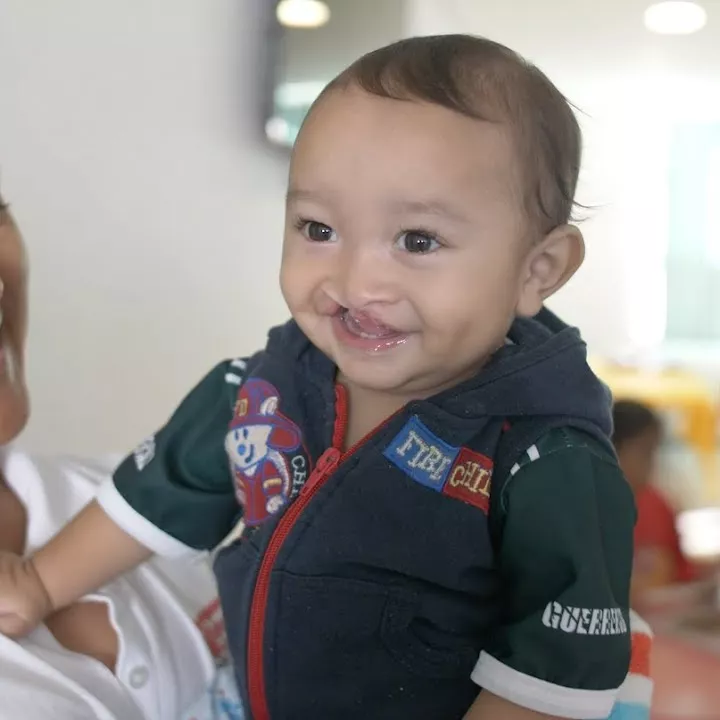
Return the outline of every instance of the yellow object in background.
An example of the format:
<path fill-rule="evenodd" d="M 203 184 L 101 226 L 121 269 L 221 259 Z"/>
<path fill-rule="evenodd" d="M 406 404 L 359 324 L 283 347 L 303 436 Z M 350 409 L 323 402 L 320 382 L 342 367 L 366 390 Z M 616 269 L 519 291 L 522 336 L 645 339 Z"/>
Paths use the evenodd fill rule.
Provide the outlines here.
<path fill-rule="evenodd" d="M 651 370 L 594 362 L 593 369 L 596 373 L 610 388 L 616 400 L 624 399 L 642 402 L 661 412 L 670 414 L 680 424 L 676 429 L 680 437 L 699 452 L 716 452 L 717 413 L 715 398 L 709 386 L 702 379 L 690 372 L 678 369 Z"/>
<path fill-rule="evenodd" d="M 615 400 L 635 400 L 643 403 L 671 418 L 674 433 L 697 452 L 706 482 L 707 494 L 706 501 L 720 501 L 720 476 L 718 472 L 717 453 L 718 412 L 715 394 L 704 380 L 691 372 L 680 369 L 669 369 L 653 370 L 594 361 L 592 366 L 597 375 L 609 386 Z"/>

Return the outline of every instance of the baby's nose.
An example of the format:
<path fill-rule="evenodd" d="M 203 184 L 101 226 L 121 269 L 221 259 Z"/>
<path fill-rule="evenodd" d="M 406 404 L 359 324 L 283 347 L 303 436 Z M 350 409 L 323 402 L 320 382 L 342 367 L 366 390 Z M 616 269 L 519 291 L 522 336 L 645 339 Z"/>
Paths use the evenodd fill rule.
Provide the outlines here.
<path fill-rule="evenodd" d="M 389 302 L 395 297 L 385 259 L 371 248 L 369 249 L 351 249 L 345 253 L 344 261 L 341 270 L 337 276 L 337 286 L 339 295 L 343 298 L 343 306 L 351 308 L 363 308 L 374 302 Z"/>

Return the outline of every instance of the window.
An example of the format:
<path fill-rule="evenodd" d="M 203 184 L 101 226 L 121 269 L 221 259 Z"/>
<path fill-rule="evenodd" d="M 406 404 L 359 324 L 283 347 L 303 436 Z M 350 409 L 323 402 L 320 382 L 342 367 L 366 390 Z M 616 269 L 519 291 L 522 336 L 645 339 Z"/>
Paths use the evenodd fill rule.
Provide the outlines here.
<path fill-rule="evenodd" d="M 669 237 L 667 264 L 667 326 L 666 337 L 668 341 L 720 342 L 720 123 L 678 126 L 675 131 L 671 148 L 670 172 Z"/>

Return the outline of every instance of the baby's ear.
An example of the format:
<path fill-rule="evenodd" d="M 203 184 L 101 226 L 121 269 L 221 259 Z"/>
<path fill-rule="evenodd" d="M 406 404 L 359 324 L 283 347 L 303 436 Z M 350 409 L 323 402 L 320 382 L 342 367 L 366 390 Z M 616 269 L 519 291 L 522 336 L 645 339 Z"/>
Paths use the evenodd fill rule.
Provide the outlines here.
<path fill-rule="evenodd" d="M 538 313 L 547 299 L 564 286 L 580 267 L 584 259 L 585 249 L 583 237 L 579 229 L 572 225 L 563 225 L 554 229 L 539 243 L 532 248 L 526 257 L 522 283 L 516 309 L 517 316 L 532 317 Z"/>

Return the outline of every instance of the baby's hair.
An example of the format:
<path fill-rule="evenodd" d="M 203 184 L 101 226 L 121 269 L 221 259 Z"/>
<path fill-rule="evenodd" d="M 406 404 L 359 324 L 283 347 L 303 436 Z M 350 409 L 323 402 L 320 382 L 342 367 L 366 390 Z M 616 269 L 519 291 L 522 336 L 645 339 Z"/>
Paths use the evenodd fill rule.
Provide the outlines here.
<path fill-rule="evenodd" d="M 613 409 L 613 419 L 614 427 L 612 440 L 617 450 L 626 442 L 634 439 L 650 431 L 660 434 L 662 430 L 662 422 L 657 413 L 647 406 L 637 401 L 623 400 L 615 402 Z"/>
<path fill-rule="evenodd" d="M 317 101 L 333 90 L 354 85 L 371 94 L 391 99 L 422 101 L 438 105 L 478 120 L 507 124 L 511 131 L 519 158 L 523 189 L 523 200 L 528 217 L 543 234 L 571 220 L 581 158 L 581 131 L 568 101 L 539 69 L 505 46 L 483 38 L 460 34 L 417 37 L 402 40 L 364 55 L 339 75 L 325 89 Z"/>

